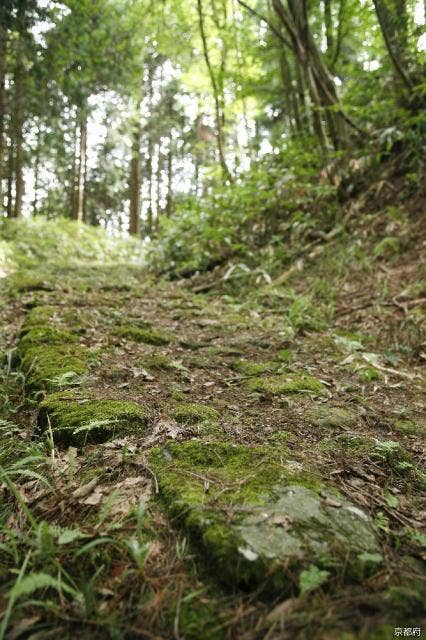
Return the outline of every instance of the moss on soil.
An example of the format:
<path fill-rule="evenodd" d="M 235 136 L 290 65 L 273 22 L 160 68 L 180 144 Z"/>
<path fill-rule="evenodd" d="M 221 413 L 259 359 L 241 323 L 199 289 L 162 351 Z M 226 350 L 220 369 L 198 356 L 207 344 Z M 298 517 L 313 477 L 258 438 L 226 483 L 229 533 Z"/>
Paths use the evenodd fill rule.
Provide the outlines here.
<path fill-rule="evenodd" d="M 21 335 L 18 345 L 18 350 L 21 361 L 21 367 L 26 376 L 25 387 L 31 391 L 37 391 L 45 389 L 51 390 L 55 388 L 54 380 L 59 377 L 72 372 L 77 375 L 83 374 L 87 368 L 87 348 L 79 344 L 77 335 L 68 331 L 59 329 L 46 321 L 51 318 L 53 312 L 51 307 L 35 307 L 28 315 L 21 329 Z"/>
<path fill-rule="evenodd" d="M 303 374 L 299 375 L 295 374 L 287 374 L 274 377 L 256 377 L 250 380 L 246 383 L 250 390 L 275 395 L 309 392 L 318 395 L 323 393 L 325 388 L 323 384 L 316 378 L 312 376 Z"/>
<path fill-rule="evenodd" d="M 155 353 L 151 355 L 144 358 L 143 365 L 153 369 L 164 370 L 172 370 L 176 368 L 175 364 L 170 358 L 165 355 L 161 353 Z"/>
<path fill-rule="evenodd" d="M 143 328 L 131 325 L 123 325 L 114 329 L 113 334 L 119 337 L 122 337 L 135 342 L 149 344 L 156 346 L 168 345 L 172 340 L 171 336 L 163 332 L 149 328 Z"/>
<path fill-rule="evenodd" d="M 331 428 L 337 428 L 339 427 L 348 428 L 355 425 L 357 416 L 355 412 L 341 407 L 323 406 L 312 406 L 306 410 L 305 415 L 309 421 L 311 423 L 315 426 Z"/>
<path fill-rule="evenodd" d="M 248 360 L 240 359 L 236 359 L 232 364 L 232 368 L 237 371 L 245 375 L 250 376 L 258 376 L 264 373 L 273 372 L 277 370 L 280 366 L 280 363 L 275 362 L 271 361 L 263 362 L 252 362 Z"/>
<path fill-rule="evenodd" d="M 193 403 L 182 403 L 174 408 L 172 412 L 173 419 L 182 424 L 196 424 L 202 422 L 216 423 L 219 418 L 219 413 L 213 408 L 203 404 Z"/>
<path fill-rule="evenodd" d="M 117 400 L 97 400 L 89 398 L 82 398 L 73 393 L 63 393 L 59 392 L 50 395 L 41 403 L 38 418 L 37 426 L 46 432 L 50 424 L 55 442 L 61 442 L 68 445 L 82 446 L 87 443 L 99 443 L 117 437 L 143 431 L 147 424 L 147 413 L 145 408 L 135 403 Z"/>

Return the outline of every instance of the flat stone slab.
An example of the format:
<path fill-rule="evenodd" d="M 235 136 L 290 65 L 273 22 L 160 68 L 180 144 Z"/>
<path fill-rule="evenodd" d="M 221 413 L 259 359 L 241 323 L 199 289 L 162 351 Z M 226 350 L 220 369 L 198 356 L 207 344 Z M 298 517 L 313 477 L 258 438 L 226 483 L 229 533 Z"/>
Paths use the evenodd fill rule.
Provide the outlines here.
<path fill-rule="evenodd" d="M 51 429 L 55 442 L 77 446 L 81 446 L 91 443 L 101 443 L 111 439 L 143 431 L 147 424 L 147 417 L 146 410 L 139 404 L 132 402 L 105 399 L 97 400 L 90 397 L 84 397 L 72 392 L 58 392 L 47 396 L 40 406 L 37 423 L 42 432 Z"/>
<path fill-rule="evenodd" d="M 248 588 L 260 588 L 281 593 L 296 592 L 300 573 L 313 565 L 344 581 L 359 581 L 376 569 L 382 561 L 377 532 L 369 516 L 354 504 L 347 500 L 334 489 L 299 468 L 286 458 L 286 454 L 274 447 L 249 447 L 221 442 L 211 443 L 191 441 L 184 443 L 171 443 L 150 453 L 150 464 L 157 477 L 162 502 L 171 516 L 177 520 L 199 551 L 201 558 L 220 580 L 232 586 L 236 585 Z"/>

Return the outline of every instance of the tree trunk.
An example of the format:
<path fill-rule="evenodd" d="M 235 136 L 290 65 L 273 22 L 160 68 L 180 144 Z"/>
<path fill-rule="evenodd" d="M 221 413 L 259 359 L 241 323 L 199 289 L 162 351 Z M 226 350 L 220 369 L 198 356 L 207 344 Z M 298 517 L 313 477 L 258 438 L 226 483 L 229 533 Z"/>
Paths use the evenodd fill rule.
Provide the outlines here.
<path fill-rule="evenodd" d="M 14 116 L 14 125 L 13 130 L 16 148 L 15 163 L 15 190 L 14 217 L 19 218 L 22 214 L 22 207 L 24 191 L 25 188 L 23 171 L 24 169 L 24 146 L 23 134 L 24 112 L 24 74 L 25 72 L 21 48 L 22 44 L 18 42 L 18 56 L 15 74 Z"/>
<path fill-rule="evenodd" d="M 324 6 L 324 20 L 326 40 L 326 53 L 328 60 L 333 59 L 334 39 L 333 28 L 332 15 L 331 4 L 331 0 L 323 0 Z"/>
<path fill-rule="evenodd" d="M 169 140 L 169 145 L 167 157 L 167 195 L 166 212 L 168 217 L 170 217 L 172 213 L 173 201 L 172 185 L 173 183 L 173 173 L 172 175 L 173 167 L 172 142 L 171 137 Z M 197 175 L 196 184 L 196 190 L 198 185 L 198 177 Z"/>
<path fill-rule="evenodd" d="M 161 146 L 159 143 L 157 146 L 157 162 L 156 185 L 156 227 L 158 230 L 158 223 L 161 211 L 161 194 L 162 172 L 162 163 L 163 157 L 161 153 Z"/>
<path fill-rule="evenodd" d="M 4 130 L 5 132 L 5 100 L 6 96 L 5 91 L 6 67 L 7 35 L 7 31 L 0 24 L 0 216 L 3 208 L 3 189 L 4 167 L 5 145 Z"/>
<path fill-rule="evenodd" d="M 216 134 L 219 158 L 220 163 L 224 177 L 233 183 L 233 178 L 227 165 L 227 164 L 224 152 L 223 131 L 222 123 L 224 115 L 221 111 L 221 100 L 219 87 L 211 63 L 208 50 L 206 33 L 205 31 L 203 9 L 202 4 L 202 0 L 197 0 L 200 33 L 202 41 L 204 57 L 210 78 L 212 87 L 215 106 Z"/>
<path fill-rule="evenodd" d="M 7 217 L 12 219 L 13 215 L 13 195 L 14 173 L 15 160 L 14 157 L 14 144 L 11 138 L 9 148 L 8 162 L 7 183 Z"/>
<path fill-rule="evenodd" d="M 130 175 L 129 185 L 130 197 L 130 208 L 129 233 L 133 235 L 139 235 L 140 231 L 141 193 L 141 161 L 140 148 L 142 131 L 141 133 L 140 110 L 140 103 L 138 103 L 138 121 L 134 124 L 132 132 L 132 147 L 131 152 Z"/>
<path fill-rule="evenodd" d="M 71 172 L 70 198 L 70 205 L 71 215 L 72 219 L 75 219 L 77 208 L 76 199 L 77 195 L 78 171 L 77 173 L 78 163 L 78 144 L 79 130 L 78 117 L 76 117 L 74 125 L 74 135 L 73 156 Z"/>
<path fill-rule="evenodd" d="M 85 171 L 86 157 L 87 135 L 87 114 L 84 108 L 80 111 L 79 132 L 79 140 L 78 157 L 76 169 L 76 181 L 72 214 L 72 218 L 77 221 L 82 221 L 83 217 L 85 193 Z"/>
<path fill-rule="evenodd" d="M 39 188 L 40 160 L 40 150 L 41 132 L 40 125 L 37 130 L 37 138 L 35 154 L 34 163 L 34 198 L 32 204 L 33 215 L 36 216 L 38 212 L 38 192 Z"/>
<path fill-rule="evenodd" d="M 334 81 L 311 32 L 307 15 L 307 4 L 305 0 L 288 0 L 289 11 L 286 9 L 280 0 L 272 0 L 274 9 L 282 24 L 287 32 L 294 53 L 305 72 L 310 95 L 313 102 L 316 106 L 316 111 L 322 108 L 329 111 L 328 119 L 333 121 L 333 140 L 336 148 L 346 147 L 347 139 L 345 122 L 350 122 L 349 118 L 343 114 Z M 324 149 L 324 138 L 321 132 L 322 125 L 319 121 L 319 117 L 314 113 L 314 127 L 320 135 L 320 144 Z"/>
<path fill-rule="evenodd" d="M 385 0 L 373 0 L 377 17 L 386 47 L 397 75 L 411 94 L 413 87 L 413 83 L 408 73 L 405 68 L 407 61 L 407 20 L 405 0 L 394 0 L 386 2 Z"/>
<path fill-rule="evenodd" d="M 151 129 L 148 129 L 147 134 L 148 134 L 147 167 L 148 198 L 147 221 L 146 227 L 147 231 L 146 235 L 150 237 L 153 235 L 153 199 L 152 195 L 153 181 L 153 142 Z M 154 69 L 151 63 L 148 70 L 148 87 L 149 113 L 152 114 L 153 106 L 153 83 Z"/>

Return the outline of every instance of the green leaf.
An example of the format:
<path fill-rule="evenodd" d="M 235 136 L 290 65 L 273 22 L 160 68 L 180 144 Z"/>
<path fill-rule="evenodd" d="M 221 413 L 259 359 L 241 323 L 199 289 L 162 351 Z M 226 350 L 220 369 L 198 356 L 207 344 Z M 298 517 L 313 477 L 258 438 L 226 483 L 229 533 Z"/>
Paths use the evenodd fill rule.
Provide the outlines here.
<path fill-rule="evenodd" d="M 59 545 L 63 545 L 71 543 L 76 540 L 81 539 L 87 537 L 87 535 L 82 533 L 79 529 L 62 529 L 58 537 L 57 541 Z"/>
<path fill-rule="evenodd" d="M 299 579 L 299 586 L 301 595 L 316 589 L 326 582 L 330 574 L 328 571 L 319 569 L 316 565 L 311 565 L 308 569 L 301 572 Z"/>
<path fill-rule="evenodd" d="M 397 508 L 399 503 L 398 498 L 394 495 L 390 493 L 388 493 L 385 495 L 385 499 L 387 503 L 390 508 Z"/>
<path fill-rule="evenodd" d="M 76 591 L 64 583 L 48 574 L 39 572 L 41 573 L 32 573 L 24 577 L 14 585 L 10 591 L 10 597 L 14 600 L 22 596 L 32 594 L 39 589 L 52 588 L 58 590 L 62 590 L 72 595 L 78 595 Z"/>

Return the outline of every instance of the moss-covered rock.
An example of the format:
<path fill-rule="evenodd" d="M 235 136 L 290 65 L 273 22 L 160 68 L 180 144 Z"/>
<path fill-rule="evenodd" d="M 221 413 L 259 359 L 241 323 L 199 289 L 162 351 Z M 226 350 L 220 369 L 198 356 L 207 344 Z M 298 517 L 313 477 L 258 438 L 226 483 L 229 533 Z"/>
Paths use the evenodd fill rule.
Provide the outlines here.
<path fill-rule="evenodd" d="M 180 608 L 179 623 L 179 629 L 181 636 L 187 640 L 198 640 L 202 639 L 215 640 L 221 640 L 225 638 L 225 632 L 222 626 L 221 621 L 213 607 L 208 603 L 201 602 L 188 597 L 182 601 Z"/>
<path fill-rule="evenodd" d="M 314 377 L 309 375 L 286 374 L 277 376 L 257 377 L 250 380 L 246 383 L 250 390 L 274 395 L 278 395 L 308 392 L 321 395 L 324 391 L 324 386 L 319 380 Z"/>
<path fill-rule="evenodd" d="M 46 345 L 35 345 L 24 350 L 20 350 L 21 358 L 21 366 L 26 376 L 25 386 L 29 391 L 51 390 L 62 386 L 60 382 L 61 378 L 73 374 L 76 376 L 84 374 L 87 367 L 87 350 L 79 345 L 70 345 L 58 344 L 50 346 Z"/>
<path fill-rule="evenodd" d="M 35 326 L 27 330 L 24 324 L 24 334 L 20 341 L 20 348 L 24 349 L 33 345 L 50 344 L 48 345 L 57 344 L 70 344 L 78 342 L 78 337 L 74 334 L 68 331 L 64 331 L 52 326 L 46 324 L 46 325 Z"/>
<path fill-rule="evenodd" d="M 155 353 L 146 357 L 143 362 L 144 366 L 148 366 L 150 368 L 160 370 L 172 370 L 177 368 L 175 362 L 165 355 L 161 353 Z"/>
<path fill-rule="evenodd" d="M 20 336 L 22 337 L 32 329 L 39 327 L 44 327 L 48 325 L 55 313 L 55 307 L 47 305 L 37 305 L 30 310 L 27 315 L 19 333 Z"/>
<path fill-rule="evenodd" d="M 18 345 L 19 356 L 21 360 L 21 367 L 26 376 L 26 389 L 33 391 L 37 391 L 45 389 L 51 390 L 61 386 L 57 381 L 72 374 L 81 375 L 87 370 L 87 348 L 79 344 L 77 335 L 68 331 L 62 330 L 48 322 L 55 310 L 50 307 L 35 307 L 28 315 L 21 329 L 20 338 Z"/>
<path fill-rule="evenodd" d="M 217 577 L 228 584 L 249 587 L 264 587 L 269 590 L 288 594 L 296 590 L 300 572 L 312 564 L 348 580 L 358 580 L 381 562 L 380 550 L 373 524 L 364 512 L 308 473 L 294 471 L 294 466 L 284 461 L 282 448 L 269 446 L 253 448 L 221 442 L 211 443 L 192 441 L 181 444 L 171 443 L 161 449 L 154 449 L 150 455 L 150 463 L 158 478 L 161 500 L 171 515 L 177 518 Z"/>
<path fill-rule="evenodd" d="M 60 393 L 50 394 L 40 405 L 37 424 L 41 430 L 46 431 L 50 424 L 55 442 L 59 442 L 69 445 L 81 446 L 88 443 L 97 443 L 121 436 L 143 431 L 147 424 L 147 412 L 143 407 L 133 402 L 128 402 L 117 400 L 98 400 L 91 398 L 82 398 L 73 393 Z"/>
<path fill-rule="evenodd" d="M 217 423 L 220 414 L 213 408 L 203 404 L 193 403 L 182 403 L 175 407 L 172 412 L 173 419 L 182 424 L 194 424 L 206 422 Z"/>
<path fill-rule="evenodd" d="M 171 342 L 171 336 L 161 331 L 146 327 L 147 328 L 130 325 L 123 325 L 116 328 L 113 332 L 114 335 L 125 338 L 132 341 L 141 343 L 150 344 L 156 346 L 160 346 L 168 344 Z"/>
<path fill-rule="evenodd" d="M 248 360 L 240 359 L 236 359 L 232 364 L 232 368 L 237 371 L 247 376 L 258 376 L 264 373 L 273 372 L 277 370 L 280 366 L 280 363 L 275 362 L 271 361 L 261 362 L 253 362 Z"/>
<path fill-rule="evenodd" d="M 336 428 L 341 427 L 348 428 L 355 425 L 357 416 L 354 411 L 340 407 L 324 406 L 313 406 L 307 410 L 305 414 L 309 421 L 311 423 L 315 426 L 331 428 Z"/>
<path fill-rule="evenodd" d="M 410 420 L 406 420 L 400 419 L 402 420 L 396 420 L 393 424 L 393 428 L 397 431 L 405 435 L 426 434 L 426 429 L 425 425 L 423 425 L 416 421 Z"/>

